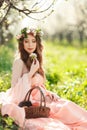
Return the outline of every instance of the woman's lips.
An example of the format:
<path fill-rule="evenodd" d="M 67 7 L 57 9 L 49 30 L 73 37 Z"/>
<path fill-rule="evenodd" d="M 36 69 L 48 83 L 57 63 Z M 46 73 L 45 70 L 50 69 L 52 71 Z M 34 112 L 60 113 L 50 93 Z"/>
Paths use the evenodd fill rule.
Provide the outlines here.
<path fill-rule="evenodd" d="M 28 48 L 28 50 L 32 50 L 34 48 Z"/>

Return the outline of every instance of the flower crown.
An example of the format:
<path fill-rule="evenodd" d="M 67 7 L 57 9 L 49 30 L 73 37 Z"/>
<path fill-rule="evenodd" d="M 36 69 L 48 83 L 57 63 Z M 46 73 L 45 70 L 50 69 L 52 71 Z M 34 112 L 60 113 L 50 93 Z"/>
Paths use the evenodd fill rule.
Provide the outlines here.
<path fill-rule="evenodd" d="M 25 27 L 25 29 L 24 27 L 21 31 L 21 35 L 20 33 L 17 37 L 17 40 L 24 40 L 22 39 L 27 38 L 29 33 L 31 33 L 35 36 L 37 36 L 42 37 L 43 35 L 43 33 L 41 29 L 35 29 L 33 28 L 29 29 Z"/>

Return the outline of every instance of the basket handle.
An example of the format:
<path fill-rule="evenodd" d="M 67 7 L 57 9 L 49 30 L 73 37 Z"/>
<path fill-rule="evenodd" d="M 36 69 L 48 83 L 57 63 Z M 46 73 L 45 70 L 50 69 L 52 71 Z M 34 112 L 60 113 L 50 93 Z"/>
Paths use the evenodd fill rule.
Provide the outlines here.
<path fill-rule="evenodd" d="M 44 107 L 46 107 L 46 104 L 45 97 L 40 87 L 36 86 L 36 87 L 30 89 L 27 93 L 24 100 L 25 102 L 28 96 L 28 100 L 29 102 L 31 92 L 35 89 L 38 89 L 40 91 L 41 95 L 40 107 L 41 105 L 42 107 L 42 99 L 44 102 Z"/>

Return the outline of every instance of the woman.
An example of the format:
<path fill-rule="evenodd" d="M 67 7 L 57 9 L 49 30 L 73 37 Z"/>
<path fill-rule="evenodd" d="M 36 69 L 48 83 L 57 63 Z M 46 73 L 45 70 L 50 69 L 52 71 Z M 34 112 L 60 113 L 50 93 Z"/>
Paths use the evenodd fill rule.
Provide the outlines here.
<path fill-rule="evenodd" d="M 13 66 L 12 77 L 12 84 L 10 89 L 5 93 L 4 92 L 0 93 L 0 103 L 2 104 L 2 108 L 1 109 L 2 115 L 8 114 L 11 118 L 13 118 L 18 125 L 24 130 L 71 130 L 87 130 L 87 111 L 86 111 L 78 106 L 74 103 L 70 101 L 63 99 L 62 99 L 54 93 L 50 92 L 51 91 L 46 90 L 44 83 L 45 82 L 45 78 L 44 71 L 42 67 L 42 53 L 43 47 L 41 41 L 41 30 L 35 30 L 33 29 L 27 30 L 27 28 L 25 28 L 21 31 L 21 35 L 18 36 L 18 42 L 20 55 L 19 58 L 15 59 Z M 45 96 L 47 106 L 51 109 L 49 118 L 44 118 L 26 119 L 25 121 L 25 114 L 24 107 L 19 107 L 18 105 L 24 98 L 29 89 L 35 87 L 35 86 L 39 86 L 42 90 Z M 38 90 L 34 90 L 32 93 L 32 103 L 37 106 L 40 101 L 40 95 Z M 33 54 L 33 58 L 32 56 Z"/>

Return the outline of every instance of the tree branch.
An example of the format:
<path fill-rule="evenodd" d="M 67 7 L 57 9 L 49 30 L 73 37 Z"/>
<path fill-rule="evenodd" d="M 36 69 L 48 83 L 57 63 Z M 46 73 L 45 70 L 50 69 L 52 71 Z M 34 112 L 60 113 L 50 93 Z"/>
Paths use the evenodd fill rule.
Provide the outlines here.
<path fill-rule="evenodd" d="M 52 15 L 50 14 L 54 11 L 52 9 L 50 13 L 48 13 L 48 15 L 41 18 L 40 19 L 32 17 L 33 16 L 27 16 L 32 19 L 37 20 L 39 21 L 44 19 L 48 17 L 46 16 Z M 26 14 L 25 13 L 25 15 L 26 15 Z"/>
<path fill-rule="evenodd" d="M 27 9 L 29 8 L 23 9 L 21 9 L 17 7 L 9 0 L 7 1 L 8 3 L 7 7 L 9 5 L 8 9 L 2 20 L 0 22 L 1 24 L 5 19 L 5 18 L 10 10 L 10 9 L 14 9 L 17 10 L 17 11 L 22 13 L 31 18 L 35 20 L 41 20 L 45 18 L 50 15 L 53 11 L 52 9 L 49 14 L 44 16 L 44 17 L 40 19 L 34 18 L 28 15 L 32 14 L 31 13 L 35 14 L 33 13 L 37 14 L 35 13 L 41 13 L 45 12 L 51 8 L 54 4 L 55 0 L 53 0 L 51 4 L 45 9 L 40 11 L 34 10 L 35 6 L 40 3 L 42 2 L 40 1 L 39 3 L 37 2 L 33 5 L 31 10 Z M 41 8 L 40 6 L 38 10 Z"/>
<path fill-rule="evenodd" d="M 51 8 L 55 1 L 56 0 L 52 0 L 54 1 L 49 5 L 50 6 L 45 9 L 41 11 L 32 10 L 32 13 L 41 13 L 45 12 Z"/>
<path fill-rule="evenodd" d="M 8 9 L 2 20 L 1 19 L 0 24 L 2 24 L 9 12 L 11 8 L 11 5 L 9 5 Z"/>

